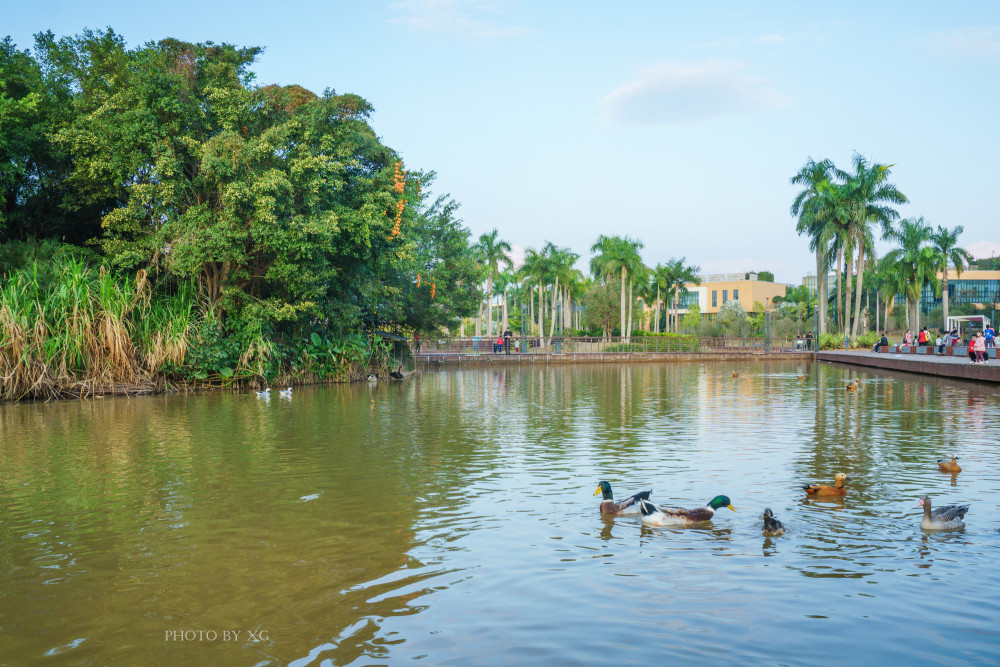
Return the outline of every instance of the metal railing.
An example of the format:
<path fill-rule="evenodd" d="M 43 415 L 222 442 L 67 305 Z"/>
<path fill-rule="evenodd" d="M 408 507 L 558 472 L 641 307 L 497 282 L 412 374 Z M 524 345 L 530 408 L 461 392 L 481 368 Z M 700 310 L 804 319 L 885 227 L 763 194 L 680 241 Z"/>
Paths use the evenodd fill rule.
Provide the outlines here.
<path fill-rule="evenodd" d="M 419 353 L 423 355 L 450 354 L 490 355 L 495 354 L 571 354 L 648 353 L 723 353 L 812 352 L 810 342 L 803 338 L 740 338 L 650 337 L 642 336 L 601 338 L 597 337 L 526 337 L 516 336 L 511 339 L 509 352 L 493 338 L 479 337 L 423 339 Z"/>

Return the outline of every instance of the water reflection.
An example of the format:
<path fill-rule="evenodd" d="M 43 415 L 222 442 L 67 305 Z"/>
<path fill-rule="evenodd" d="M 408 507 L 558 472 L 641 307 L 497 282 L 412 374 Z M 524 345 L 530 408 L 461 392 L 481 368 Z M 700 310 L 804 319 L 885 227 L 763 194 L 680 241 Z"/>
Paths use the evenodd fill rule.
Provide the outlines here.
<path fill-rule="evenodd" d="M 635 662 L 797 662 L 803 654 L 834 650 L 844 634 L 873 661 L 947 661 L 958 645 L 971 663 L 993 660 L 1000 539 L 992 513 L 1000 487 L 998 401 L 994 387 L 787 362 L 755 366 L 688 364 L 476 369 L 418 375 L 405 382 L 296 390 L 291 400 L 260 401 L 253 395 L 183 395 L 0 407 L 0 625 L 5 631 L 0 663 L 36 663 L 48 655 L 84 664 L 373 664 L 422 658 L 433 663 L 620 663 L 623 645 Z M 645 528 L 638 517 L 602 517 L 591 493 L 601 478 L 617 489 L 653 488 L 656 503 L 694 508 L 720 492 L 738 509 L 693 528 Z M 942 503 L 972 503 L 965 532 L 924 534 L 915 500 L 925 493 Z M 841 470 L 853 478 L 844 497 L 808 498 L 800 485 L 831 480 Z M 941 635 L 912 637 L 912 610 L 932 600 Z M 243 632 L 238 641 L 173 641 L 164 633 L 182 629 Z M 762 537 L 760 511 L 770 506 L 787 528 L 782 537 Z M 942 475 L 935 460 L 955 452 L 966 471 Z M 766 632 L 786 639 L 765 652 L 753 638 Z"/>

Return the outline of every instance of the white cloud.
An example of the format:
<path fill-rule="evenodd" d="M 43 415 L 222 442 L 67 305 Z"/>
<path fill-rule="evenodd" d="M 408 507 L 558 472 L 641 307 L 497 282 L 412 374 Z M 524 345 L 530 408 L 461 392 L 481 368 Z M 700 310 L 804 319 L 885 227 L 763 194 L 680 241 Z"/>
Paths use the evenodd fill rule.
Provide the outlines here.
<path fill-rule="evenodd" d="M 775 90 L 771 81 L 746 74 L 744 65 L 737 63 L 676 64 L 669 63 L 660 65 L 644 72 L 640 78 L 617 88 L 601 100 L 602 116 L 613 122 L 634 125 L 655 125 L 702 121 L 719 115 L 780 107 L 787 103 L 785 96 Z"/>
<path fill-rule="evenodd" d="M 979 26 L 953 29 L 931 35 L 931 43 L 934 48 L 949 55 L 964 57 L 981 58 L 994 58 L 1000 56 L 1000 26 Z"/>
<path fill-rule="evenodd" d="M 786 38 L 780 35 L 774 34 L 769 35 L 764 35 L 755 39 L 754 42 L 766 44 L 771 43 L 780 43 L 786 41 Z"/>
<path fill-rule="evenodd" d="M 391 8 L 404 15 L 389 20 L 389 22 L 404 25 L 417 31 L 478 39 L 499 39 L 522 36 L 530 32 L 521 26 L 504 26 L 496 24 L 490 15 L 495 14 L 501 9 L 499 3 L 488 0 L 403 0 L 390 4 Z"/>
<path fill-rule="evenodd" d="M 1000 244 L 990 241 L 982 240 L 966 244 L 965 248 L 975 259 L 985 259 L 1000 256 Z"/>

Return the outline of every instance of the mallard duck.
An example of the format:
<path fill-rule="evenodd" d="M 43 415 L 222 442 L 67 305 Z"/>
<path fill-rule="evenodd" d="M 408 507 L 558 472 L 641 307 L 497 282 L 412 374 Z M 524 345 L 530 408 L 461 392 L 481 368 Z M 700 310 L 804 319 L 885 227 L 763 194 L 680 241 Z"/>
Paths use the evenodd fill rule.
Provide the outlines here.
<path fill-rule="evenodd" d="M 782 523 L 774 517 L 771 508 L 765 508 L 763 515 L 763 520 L 764 524 L 763 529 L 763 535 L 767 537 L 775 537 L 784 534 L 784 528 Z"/>
<path fill-rule="evenodd" d="M 834 478 L 835 484 L 832 486 L 819 484 L 803 485 L 802 487 L 809 495 L 833 496 L 846 495 L 846 489 L 844 486 L 844 481 L 852 481 L 845 473 L 837 473 Z"/>
<path fill-rule="evenodd" d="M 962 469 L 957 462 L 957 456 L 951 456 L 951 462 L 943 459 L 938 461 L 939 468 L 941 472 L 956 473 L 961 472 Z"/>
<path fill-rule="evenodd" d="M 643 491 L 619 501 L 614 501 L 611 486 L 608 481 L 601 481 L 593 495 L 603 494 L 603 499 L 600 505 L 600 510 L 601 514 L 615 515 L 634 514 L 639 514 L 639 507 L 635 504 L 641 500 L 648 500 L 652 491 Z"/>
<path fill-rule="evenodd" d="M 955 529 L 964 527 L 964 516 L 969 509 L 970 505 L 947 505 L 932 510 L 931 502 L 928 496 L 922 496 L 918 503 L 918 507 L 923 507 L 924 512 L 920 527 L 925 530 L 944 530 Z"/>
<path fill-rule="evenodd" d="M 721 507 L 727 507 L 735 512 L 730 500 L 726 495 L 717 495 L 704 507 L 687 509 L 659 506 L 647 500 L 641 499 L 639 502 L 642 515 L 642 522 L 647 525 L 658 526 L 664 526 L 675 525 L 679 526 L 690 525 L 709 520 L 714 516 L 715 510 Z"/>

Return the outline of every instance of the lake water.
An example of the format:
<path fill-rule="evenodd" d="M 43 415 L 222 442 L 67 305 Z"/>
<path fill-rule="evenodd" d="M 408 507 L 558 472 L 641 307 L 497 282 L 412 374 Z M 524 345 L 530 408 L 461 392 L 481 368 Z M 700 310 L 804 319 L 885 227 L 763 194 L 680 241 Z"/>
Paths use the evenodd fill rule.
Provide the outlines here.
<path fill-rule="evenodd" d="M 0 406 L 0 664 L 239 665 L 359 665 L 408 663 L 466 665 L 834 664 L 997 664 L 1000 660 L 1000 388 L 801 362 L 746 365 L 691 363 L 462 370 L 424 373 L 402 382 L 296 389 L 291 400 L 231 394 L 181 395 Z M 725 493 L 736 507 L 693 529 L 645 529 L 637 517 L 601 518 L 594 489 L 605 478 L 620 497 L 651 487 L 656 503 L 694 507 Z M 918 498 L 925 493 L 937 504 L 972 503 L 964 532 L 921 532 Z M 846 499 L 807 500 L 801 484 L 830 481 L 841 470 L 853 477 Z M 761 511 L 770 506 L 788 531 L 778 539 L 761 536 Z M 965 471 L 955 476 L 939 473 L 935 461 L 954 451 Z M 863 380 L 857 393 L 844 390 L 856 377 Z"/>

